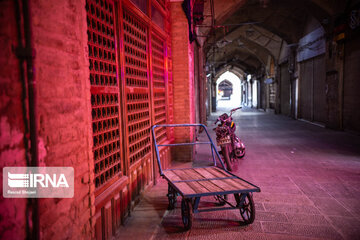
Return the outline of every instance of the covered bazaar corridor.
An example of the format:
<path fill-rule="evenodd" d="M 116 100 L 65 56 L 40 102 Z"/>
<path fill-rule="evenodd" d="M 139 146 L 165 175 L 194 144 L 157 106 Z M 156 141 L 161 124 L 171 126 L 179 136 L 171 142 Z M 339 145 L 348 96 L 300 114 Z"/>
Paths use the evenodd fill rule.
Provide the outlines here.
<path fill-rule="evenodd" d="M 246 144 L 246 157 L 238 162 L 234 168 L 234 173 L 261 187 L 261 193 L 254 193 L 254 199 L 256 207 L 256 220 L 251 226 L 238 226 L 241 218 L 238 210 L 194 214 L 194 221 L 192 229 L 187 232 L 183 230 L 180 207 L 180 196 L 174 210 L 167 210 L 168 203 L 166 195 L 167 191 L 167 182 L 161 179 L 157 185 L 144 193 L 144 200 L 135 209 L 127 224 L 121 228 L 117 236 L 121 239 L 127 239 L 136 236 L 140 239 L 357 239 L 360 233 L 360 207 L 359 203 L 360 191 L 360 147 L 360 137 L 342 132 L 337 132 L 304 122 L 294 120 L 283 116 L 266 113 L 251 109 L 246 109 L 234 115 L 234 120 L 239 127 L 237 133 Z M 210 116 L 208 123 L 209 129 L 213 128 L 216 117 L 229 109 L 222 108 Z M 213 197 L 209 197 L 203 202 L 204 206 L 211 206 L 215 201 Z M 183 163 L 182 167 L 192 165 L 191 163 Z M 198 156 L 202 153 L 202 149 L 197 149 Z M 213 139 L 216 135 L 210 129 Z M 205 137 L 201 134 L 199 142 Z M 235 200 L 230 197 L 230 202 Z"/>
<path fill-rule="evenodd" d="M 54 0 L 1 0 L 0 5 L 0 43 L 2 50 L 0 57 L 0 163 L 3 194 L 0 199 L 0 239 L 155 239 L 177 238 L 200 239 L 232 238 L 255 239 L 356 239 L 360 237 L 360 109 L 360 0 L 82 0 L 76 1 Z M 246 145 L 246 156 L 234 166 L 234 173 L 260 187 L 261 193 L 253 193 L 256 212 L 255 223 L 245 226 L 234 211 L 195 215 L 193 229 L 185 231 L 181 223 L 180 200 L 173 211 L 167 210 L 166 183 L 159 174 L 155 141 L 160 144 L 159 155 L 164 169 L 179 166 L 198 166 L 207 162 L 206 150 L 190 145 L 205 136 L 198 128 L 156 127 L 155 137 L 150 133 L 153 125 L 200 123 L 208 126 L 214 140 L 213 121 L 220 113 L 239 106 L 243 109 L 234 115 L 237 132 Z M 197 203 L 185 200 L 183 212 L 190 214 Z M 243 195 L 236 195 L 237 206 L 245 206 Z M 56 184 L 56 176 L 69 180 L 64 184 Z M 223 170 L 226 177 L 240 179 Z M 169 188 L 170 197 L 179 190 Z M 173 148 L 168 144 L 186 143 Z"/>

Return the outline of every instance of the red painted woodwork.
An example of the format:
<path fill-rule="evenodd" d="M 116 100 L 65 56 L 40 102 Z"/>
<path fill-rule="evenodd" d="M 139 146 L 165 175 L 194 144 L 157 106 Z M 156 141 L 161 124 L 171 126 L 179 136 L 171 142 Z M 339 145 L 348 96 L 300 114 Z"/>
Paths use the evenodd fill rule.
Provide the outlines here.
<path fill-rule="evenodd" d="M 126 105 L 125 112 L 126 119 L 124 119 L 127 127 L 125 133 L 127 136 L 127 152 L 130 166 L 135 163 L 135 162 L 151 152 L 150 132 L 149 132 L 151 124 L 150 117 L 150 95 L 148 69 L 147 38 L 147 29 L 145 25 L 139 21 L 137 17 L 126 8 L 123 9 L 122 20 L 123 25 L 122 27 L 123 33 L 124 49 L 123 47 L 125 62 L 124 60 L 125 96 L 126 96 L 124 100 Z"/>
<path fill-rule="evenodd" d="M 92 1 L 88 0 L 86 5 L 87 11 L 89 62 L 91 90 L 92 120 L 95 179 L 95 187 L 98 189 L 115 177 L 120 175 L 122 170 L 121 163 L 122 153 L 121 151 L 119 121 L 119 94 L 117 76 L 117 66 L 115 44 L 114 13 L 114 5 L 112 1 Z"/>
<path fill-rule="evenodd" d="M 87 0 L 86 8 L 87 12 L 88 38 L 92 117 L 94 165 L 95 205 L 95 233 L 96 239 L 109 239 L 115 234 L 117 229 L 128 215 L 130 210 L 138 201 L 142 191 L 154 181 L 154 173 L 158 171 L 153 158 L 152 139 L 150 133 L 151 126 L 155 124 L 163 124 L 172 122 L 173 116 L 172 78 L 168 74 L 171 70 L 171 60 L 167 57 L 170 50 L 168 35 L 146 14 L 142 12 L 129 1 L 95 0 Z M 157 141 L 169 141 L 174 134 L 164 129 L 157 129 Z M 154 1 L 148 5 L 149 9 L 156 7 L 164 17 L 168 13 L 165 7 L 165 1 Z M 163 166 L 168 166 L 171 154 L 169 148 L 161 148 Z"/>
<path fill-rule="evenodd" d="M 167 102 L 166 93 L 165 70 L 165 56 L 164 42 L 157 33 L 153 32 L 151 35 L 151 50 L 152 70 L 153 90 L 154 112 L 154 124 L 167 124 L 167 117 L 166 108 Z M 156 131 L 157 141 L 160 142 L 167 139 L 166 132 L 166 128 L 157 128 Z"/>

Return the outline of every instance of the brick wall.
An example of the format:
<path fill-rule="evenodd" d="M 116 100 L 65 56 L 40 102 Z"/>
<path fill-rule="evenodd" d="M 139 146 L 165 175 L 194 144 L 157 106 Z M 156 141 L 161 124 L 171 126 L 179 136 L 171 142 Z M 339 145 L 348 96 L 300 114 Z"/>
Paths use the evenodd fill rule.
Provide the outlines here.
<path fill-rule="evenodd" d="M 171 29 L 173 65 L 173 77 L 174 99 L 174 123 L 180 124 L 183 123 L 194 123 L 195 119 L 194 92 L 194 75 L 193 48 L 189 41 L 188 24 L 183 10 L 181 6 L 181 2 L 173 2 L 171 5 L 171 22 L 172 26 Z M 188 128 L 179 129 L 175 128 L 174 133 L 176 142 L 187 142 L 192 141 L 195 129 L 186 129 Z M 177 149 L 173 155 L 174 160 L 187 161 L 191 160 L 192 156 L 191 148 L 185 147 L 182 149 Z"/>
<path fill-rule="evenodd" d="M 97 192 L 95 197 L 94 172 L 94 163 L 92 149 L 91 99 L 90 90 L 87 25 L 86 19 L 85 0 L 76 1 L 32 0 L 32 24 L 34 47 L 36 51 L 35 66 L 35 76 L 37 83 L 38 111 L 39 153 L 40 166 L 72 166 L 75 170 L 75 193 L 72 199 L 39 199 L 41 239 L 89 239 L 97 237 L 110 237 L 128 214 L 130 195 L 139 195 L 143 188 L 151 184 L 153 171 L 150 154 L 126 169 L 126 176 L 101 193 Z M 16 46 L 16 21 L 13 1 L 7 0 L 0 2 L 0 18 L 1 22 L 0 37 L 3 53 L 0 58 L 1 67 L 0 96 L 0 146 L 1 166 L 27 166 L 23 141 L 25 131 L 22 104 L 22 86 L 19 74 L 19 63 L 13 51 L 13 45 Z M 26 215 L 27 199 L 6 199 L 0 198 L 1 223 L 0 228 L 0 239 L 26 239 Z M 182 115 L 187 115 L 187 119 L 181 122 L 192 122 L 194 117 L 193 112 L 194 105 L 192 101 L 193 75 L 189 67 L 193 64 L 187 60 L 187 69 L 185 89 L 183 80 L 179 79 L 179 99 L 184 99 L 186 94 L 187 103 L 184 107 Z M 166 149 L 160 153 L 164 156 L 163 163 L 166 168 L 170 164 L 169 151 Z M 187 43 L 183 57 L 188 57 L 192 50 Z M 188 132 L 185 138 L 190 139 Z M 130 1 L 125 3 L 131 5 Z M 187 24 L 185 29 L 187 34 Z"/>
<path fill-rule="evenodd" d="M 34 44 L 36 51 L 36 58 L 35 62 L 38 91 L 38 105 L 40 166 L 73 166 L 75 170 L 75 193 L 73 199 L 40 199 L 40 215 L 41 237 L 45 239 L 63 239 L 67 238 L 76 239 L 91 238 L 93 232 L 90 219 L 94 214 L 94 187 L 92 183 L 93 175 L 93 168 L 91 148 L 92 141 L 91 134 L 90 84 L 88 80 L 89 76 L 88 68 L 85 1 L 67 1 L 48 0 L 34 2 L 32 8 Z"/>
<path fill-rule="evenodd" d="M 7 0 L 0 2 L 0 43 L 1 47 L 0 64 L 0 167 L 1 165 L 0 178 L 3 179 L 2 172 L 3 167 L 7 167 L 19 165 L 26 166 L 24 142 L 24 123 L 22 105 L 22 83 L 20 79 L 19 62 L 13 50 L 17 45 L 17 32 L 14 1 Z M 2 196 L 2 185 L 1 183 L 0 212 L 0 239 L 24 239 L 26 236 L 26 199 L 14 199 L 8 198 L 4 199 Z"/>

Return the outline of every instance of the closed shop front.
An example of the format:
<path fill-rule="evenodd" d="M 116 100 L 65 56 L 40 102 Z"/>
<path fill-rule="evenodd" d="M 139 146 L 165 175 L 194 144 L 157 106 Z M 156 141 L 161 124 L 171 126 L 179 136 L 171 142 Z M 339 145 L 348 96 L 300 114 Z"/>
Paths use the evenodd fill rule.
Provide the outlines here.
<path fill-rule="evenodd" d="M 169 26 L 166 16 L 169 12 L 169 8 L 164 1 L 153 0 L 148 4 L 138 1 L 87 0 L 86 6 L 87 14 L 88 39 L 91 92 L 93 143 L 94 169 L 95 203 L 95 225 L 97 239 L 107 239 L 114 235 L 117 228 L 124 220 L 139 199 L 140 194 L 144 189 L 155 181 L 156 175 L 154 169 L 158 167 L 153 162 L 152 138 L 150 134 L 151 125 L 171 123 L 173 118 L 171 69 Z M 171 130 L 158 128 L 157 133 L 157 140 L 161 142 L 171 141 L 173 135 Z M 169 165 L 170 153 L 169 148 L 161 148 L 161 155 L 165 166 Z"/>
<path fill-rule="evenodd" d="M 323 124 L 326 122 L 326 86 L 325 81 L 326 77 L 325 70 L 325 57 L 326 56 L 322 55 L 317 57 L 309 59 L 300 63 L 300 76 L 299 80 L 300 90 L 300 113 L 299 117 L 306 120 Z"/>
<path fill-rule="evenodd" d="M 290 95 L 291 97 L 290 90 L 291 92 L 290 85 L 290 75 L 288 69 L 288 63 L 285 63 L 280 66 L 280 92 L 280 108 L 281 114 L 288 116 L 290 115 Z"/>
<path fill-rule="evenodd" d="M 299 62 L 298 76 L 299 86 L 299 106 L 298 117 L 305 120 L 322 124 L 325 124 L 327 120 L 326 95 L 326 84 L 325 55 L 325 30 L 321 27 L 320 26 L 299 40 L 299 45 L 297 49 L 297 62 Z"/>
<path fill-rule="evenodd" d="M 347 41 L 345 45 L 344 78 L 344 88 L 343 121 L 343 128 L 347 130 L 353 131 L 360 132 L 360 113 L 359 109 L 360 97 L 359 90 L 360 92 L 360 82 L 358 76 L 360 76 L 360 69 L 359 65 L 360 57 L 360 43 L 359 45 L 360 38 L 360 34 L 353 37 L 353 39 Z M 357 30 L 359 33 L 359 26 Z"/>

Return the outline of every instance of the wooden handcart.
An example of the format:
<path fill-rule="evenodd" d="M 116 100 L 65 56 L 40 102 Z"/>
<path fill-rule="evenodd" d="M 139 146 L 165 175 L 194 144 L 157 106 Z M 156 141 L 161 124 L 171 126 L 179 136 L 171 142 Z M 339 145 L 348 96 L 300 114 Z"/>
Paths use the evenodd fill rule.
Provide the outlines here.
<path fill-rule="evenodd" d="M 181 207 L 182 219 L 185 229 L 189 230 L 192 226 L 194 213 L 212 211 L 239 209 L 244 224 L 252 224 L 255 218 L 255 207 L 252 195 L 253 192 L 260 192 L 260 188 L 241 178 L 227 171 L 223 162 L 206 128 L 203 124 L 168 124 L 164 125 L 153 125 L 152 132 L 156 153 L 160 174 L 168 183 L 168 193 L 169 209 L 174 209 L 178 196 L 182 196 Z M 170 169 L 163 170 L 161 164 L 159 151 L 159 147 L 166 146 L 176 146 L 195 145 L 197 144 L 209 144 L 213 160 L 213 166 L 207 167 L 202 167 Z M 178 143 L 168 144 L 157 144 L 155 133 L 155 128 L 159 127 L 199 127 L 204 129 L 209 141 L 207 142 Z M 216 207 L 199 209 L 200 198 L 207 196 L 214 196 L 218 203 Z M 231 194 L 234 194 L 236 204 L 230 203 L 226 197 Z M 217 166 L 216 158 L 220 161 L 221 167 Z"/>

